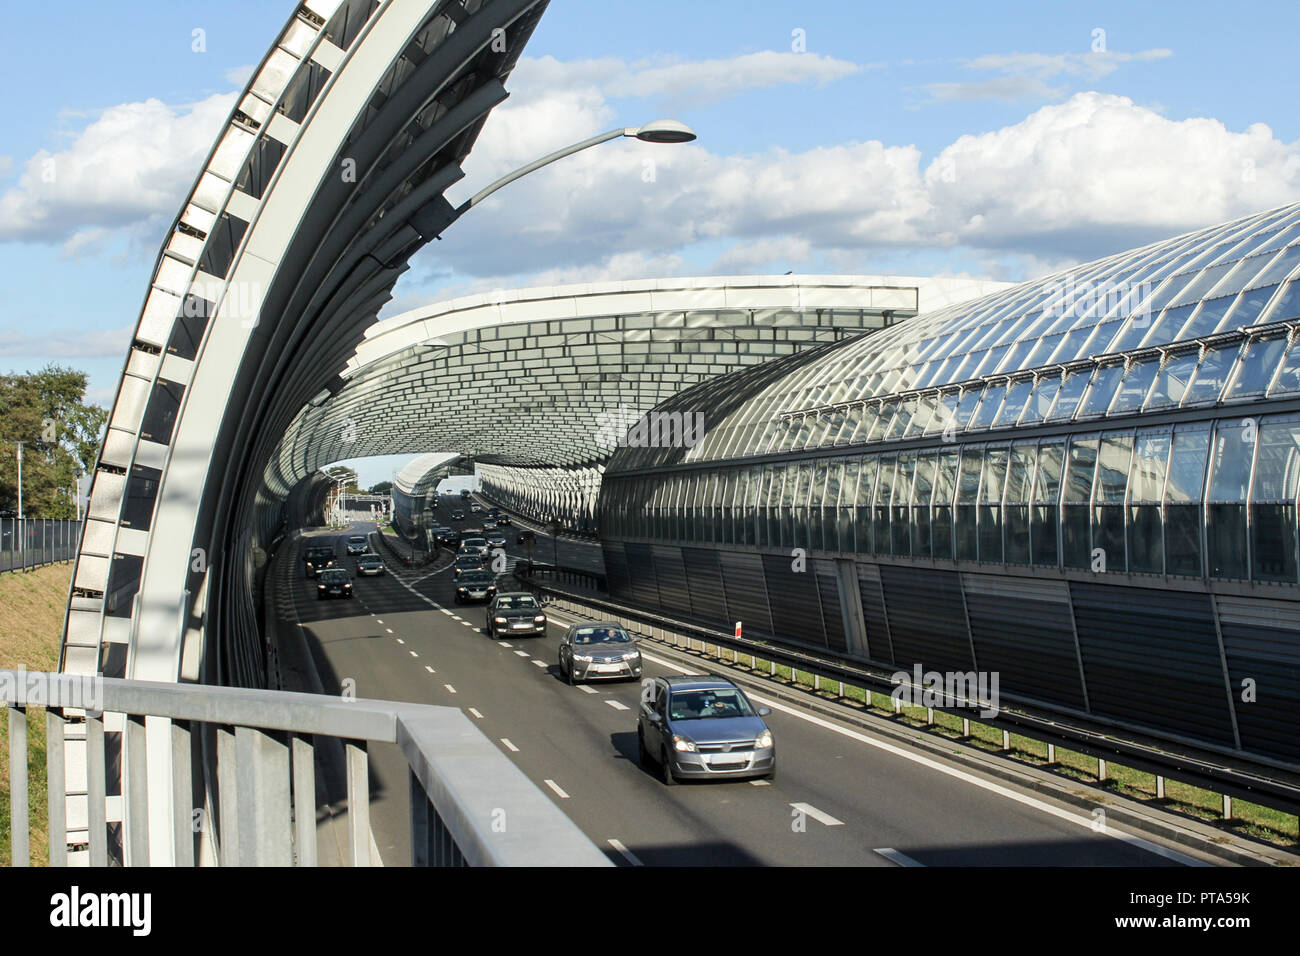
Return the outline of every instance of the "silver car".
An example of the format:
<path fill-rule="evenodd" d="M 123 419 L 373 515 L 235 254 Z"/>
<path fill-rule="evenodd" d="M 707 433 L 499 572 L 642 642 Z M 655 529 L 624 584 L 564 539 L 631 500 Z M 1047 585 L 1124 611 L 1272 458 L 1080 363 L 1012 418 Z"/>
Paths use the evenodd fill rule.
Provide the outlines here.
<path fill-rule="evenodd" d="M 656 766 L 664 783 L 670 785 L 680 778 L 724 777 L 775 777 L 776 769 L 774 738 L 762 718 L 772 711 L 767 707 L 755 708 L 741 689 L 728 679 L 711 675 L 687 675 L 655 678 L 644 683 L 638 718 L 638 755 L 643 766 Z"/>
<path fill-rule="evenodd" d="M 569 627 L 559 645 L 558 660 L 560 670 L 570 684 L 594 679 L 632 679 L 640 676 L 642 671 L 642 656 L 636 641 L 621 625 L 609 621 L 590 624 L 574 624 Z"/>

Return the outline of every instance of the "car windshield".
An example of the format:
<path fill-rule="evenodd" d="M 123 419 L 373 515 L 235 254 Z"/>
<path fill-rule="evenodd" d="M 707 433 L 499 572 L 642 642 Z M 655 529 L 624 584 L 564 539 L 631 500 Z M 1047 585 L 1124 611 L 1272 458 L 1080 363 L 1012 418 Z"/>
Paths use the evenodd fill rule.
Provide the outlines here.
<path fill-rule="evenodd" d="M 457 567 L 468 568 L 476 568 L 481 567 L 481 562 L 478 556 L 472 555 L 465 555 L 458 558 L 456 563 Z"/>
<path fill-rule="evenodd" d="M 326 549 L 314 549 L 308 552 L 308 561 L 314 561 L 325 560 L 333 557 L 333 551 Z"/>
<path fill-rule="evenodd" d="M 381 558 L 377 555 L 364 555 L 359 559 L 359 563 L 367 566 L 381 564 Z"/>
<path fill-rule="evenodd" d="M 349 538 L 349 543 L 356 545 L 359 544 L 366 544 L 366 538 L 362 536 L 353 536 Z"/>
<path fill-rule="evenodd" d="M 632 639 L 623 629 L 614 627 L 605 628 L 597 627 L 579 628 L 574 634 L 573 643 L 581 645 L 608 643 L 630 643 Z"/>
<path fill-rule="evenodd" d="M 500 598 L 497 605 L 499 609 L 513 609 L 534 608 L 538 607 L 536 599 L 530 595 L 525 596 L 504 596 Z"/>
<path fill-rule="evenodd" d="M 493 579 L 493 575 L 489 572 L 479 572 L 475 573 L 468 573 L 461 578 L 464 585 L 477 585 L 490 584 Z"/>
<path fill-rule="evenodd" d="M 347 583 L 349 579 L 347 573 L 341 570 L 328 570 L 321 575 L 322 582 L 328 585 L 334 585 Z"/>
<path fill-rule="evenodd" d="M 671 720 L 687 720 L 757 716 L 755 712 L 745 697 L 735 688 L 718 688 L 673 692 L 669 702 L 669 715 Z"/>
<path fill-rule="evenodd" d="M 468 537 L 463 539 L 462 544 L 463 547 L 470 547 L 481 546 L 485 544 L 485 539 L 478 537 Z"/>

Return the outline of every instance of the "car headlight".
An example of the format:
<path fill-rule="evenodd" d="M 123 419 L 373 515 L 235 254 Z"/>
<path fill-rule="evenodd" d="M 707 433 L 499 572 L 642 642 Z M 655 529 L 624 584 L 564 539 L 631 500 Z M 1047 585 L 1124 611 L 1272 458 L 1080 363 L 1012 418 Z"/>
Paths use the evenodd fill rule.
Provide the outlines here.
<path fill-rule="evenodd" d="M 326 586 L 322 583 L 318 585 L 318 590 L 324 590 Z"/>
<path fill-rule="evenodd" d="M 494 623 L 503 624 L 507 623 L 507 619 L 503 617 L 494 617 Z"/>
<path fill-rule="evenodd" d="M 545 615 L 538 614 L 540 615 L 535 616 L 534 621 L 536 623 L 545 623 L 546 619 Z"/>
<path fill-rule="evenodd" d="M 696 752 L 696 746 L 694 742 L 687 738 L 680 735 L 673 735 L 673 745 L 676 750 L 686 752 Z"/>
<path fill-rule="evenodd" d="M 632 651 L 623 654 L 623 660 L 628 661 L 637 659 L 640 655 L 639 651 Z"/>
<path fill-rule="evenodd" d="M 758 749 L 765 749 L 773 747 L 773 738 L 770 730 L 765 729 L 757 738 L 754 746 Z"/>
<path fill-rule="evenodd" d="M 574 660 L 586 663 L 590 663 L 593 659 L 593 657 L 589 655 L 574 655 Z"/>

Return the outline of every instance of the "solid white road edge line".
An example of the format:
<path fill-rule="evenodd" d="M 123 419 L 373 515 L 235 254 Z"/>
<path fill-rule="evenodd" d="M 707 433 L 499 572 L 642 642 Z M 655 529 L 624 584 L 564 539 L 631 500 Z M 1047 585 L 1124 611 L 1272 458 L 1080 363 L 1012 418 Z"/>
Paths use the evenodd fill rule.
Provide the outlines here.
<path fill-rule="evenodd" d="M 1208 867 L 1212 864 L 1164 847 L 1142 838 L 1118 831 L 1109 826 L 1096 830 L 1096 819 L 1091 815 L 1081 815 L 1048 804 L 1031 796 L 1018 793 L 1008 788 L 900 747 L 844 727 L 749 691 L 750 698 L 764 705 L 939 772 L 963 781 L 1070 823 L 1087 828 L 1157 855 L 1189 866 Z M 691 673 L 687 669 L 644 652 L 642 657 L 681 673 Z"/>

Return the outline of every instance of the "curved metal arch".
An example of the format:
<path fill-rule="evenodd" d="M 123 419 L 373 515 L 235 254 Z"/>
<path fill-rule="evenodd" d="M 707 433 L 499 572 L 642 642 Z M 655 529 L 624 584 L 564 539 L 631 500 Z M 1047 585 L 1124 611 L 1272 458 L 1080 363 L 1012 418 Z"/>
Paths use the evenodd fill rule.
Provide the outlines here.
<path fill-rule="evenodd" d="M 248 583 L 247 555 L 221 553 L 257 508 L 268 446 L 258 438 L 290 418 L 345 359 L 382 306 L 409 256 L 427 240 L 415 225 L 426 206 L 438 211 L 489 111 L 506 96 L 502 84 L 543 10 L 546 0 L 499 0 L 486 4 L 422 0 L 388 0 L 375 8 L 362 27 L 348 29 L 346 50 L 327 38 L 344 34 L 329 17 L 355 14 L 366 5 L 310 0 L 289 20 L 238 102 L 159 255 L 110 421 L 109 433 L 97 470 L 69 603 L 62 668 L 79 674 L 99 671 L 152 679 L 198 678 L 204 671 L 203 625 L 230 623 L 248 645 L 247 597 L 225 605 L 192 598 Z M 245 649 L 224 659 L 208 658 L 207 679 L 258 684 L 258 660 Z M 280 106 L 302 70 L 328 76 L 297 123 Z M 249 192 L 239 182 L 268 138 L 283 149 L 274 171 Z M 205 273 L 217 234 L 237 236 L 218 275 Z M 489 48 L 503 30 L 509 53 Z M 348 159 L 356 177 L 341 176 L 339 159 Z M 399 129 L 409 142 L 396 150 Z"/>

